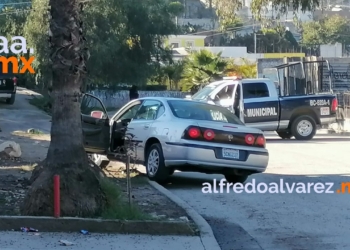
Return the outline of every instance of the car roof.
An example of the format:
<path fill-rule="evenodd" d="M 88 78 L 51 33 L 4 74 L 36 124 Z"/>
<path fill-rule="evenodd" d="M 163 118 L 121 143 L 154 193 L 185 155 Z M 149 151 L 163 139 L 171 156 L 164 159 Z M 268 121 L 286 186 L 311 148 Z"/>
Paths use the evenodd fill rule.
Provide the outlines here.
<path fill-rule="evenodd" d="M 191 102 L 202 103 L 204 102 L 188 99 L 179 98 L 173 97 L 143 97 L 136 100 L 153 100 L 164 101 L 179 100 L 187 102 Z M 206 104 L 205 101 L 204 104 Z"/>
<path fill-rule="evenodd" d="M 223 85 L 236 84 L 238 82 L 242 82 L 242 84 L 247 83 L 255 82 L 260 81 L 264 81 L 271 80 L 268 78 L 247 78 L 245 79 L 238 80 L 234 79 L 226 79 L 213 82 L 205 86 L 208 87 L 217 87 Z"/>

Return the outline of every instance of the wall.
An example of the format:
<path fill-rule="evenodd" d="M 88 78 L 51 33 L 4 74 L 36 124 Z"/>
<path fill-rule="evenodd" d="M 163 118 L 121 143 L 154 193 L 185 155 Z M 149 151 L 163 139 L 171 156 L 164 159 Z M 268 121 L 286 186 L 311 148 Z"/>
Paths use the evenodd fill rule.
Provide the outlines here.
<path fill-rule="evenodd" d="M 294 57 L 305 57 L 305 53 L 263 53 L 263 58 L 270 58 L 268 59 L 277 58 Z"/>
<path fill-rule="evenodd" d="M 185 35 L 181 35 L 177 36 L 173 35 L 174 36 L 169 36 L 169 38 L 164 41 L 164 45 L 167 46 L 171 44 L 172 43 L 178 43 L 179 45 L 179 47 L 187 47 L 187 42 L 191 42 L 193 43 L 195 47 L 204 47 L 205 44 L 204 43 L 205 36 Z"/>
<path fill-rule="evenodd" d="M 207 30 L 211 30 L 216 29 L 219 27 L 219 23 L 215 21 L 213 22 L 214 21 L 210 18 L 178 18 L 178 25 L 186 25 L 190 24 L 196 26 L 200 26 L 202 29 Z"/>
<path fill-rule="evenodd" d="M 258 77 L 260 78 L 262 77 L 263 69 L 266 68 L 270 68 L 283 64 L 283 58 L 260 58 L 258 59 L 257 60 L 257 67 Z"/>
<path fill-rule="evenodd" d="M 335 43 L 337 44 L 321 45 L 320 46 L 320 56 L 323 57 L 341 57 L 343 56 L 342 45 L 341 43 Z"/>
<path fill-rule="evenodd" d="M 107 108 L 119 108 L 126 104 L 129 100 L 129 91 L 124 90 L 120 91 L 114 93 L 110 91 L 100 90 L 93 90 L 95 91 L 91 91 L 91 94 L 99 98 Z M 139 91 L 139 97 L 166 97 L 185 98 L 186 93 L 181 92 L 177 91 Z"/>

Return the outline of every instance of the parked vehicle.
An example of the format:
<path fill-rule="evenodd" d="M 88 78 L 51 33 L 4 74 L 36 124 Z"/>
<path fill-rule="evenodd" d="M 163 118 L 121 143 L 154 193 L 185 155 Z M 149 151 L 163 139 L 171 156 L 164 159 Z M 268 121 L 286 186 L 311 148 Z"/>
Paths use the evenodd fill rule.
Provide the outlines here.
<path fill-rule="evenodd" d="M 315 93 L 311 93 L 297 83 L 306 76 L 296 77 L 297 84 L 292 85 L 281 84 L 278 75 L 270 75 L 270 78 L 252 79 L 242 79 L 235 77 L 224 77 L 223 80 L 211 83 L 193 95 L 190 99 L 219 105 L 227 108 L 237 115 L 247 126 L 260 129 L 264 131 L 276 131 L 279 136 L 283 139 L 289 139 L 294 136 L 298 140 L 311 140 L 316 133 L 318 127 L 335 122 L 338 103 L 336 95 L 331 93 L 325 94 Z M 283 68 L 283 65 L 275 71 Z M 275 76 L 274 80 L 271 76 Z"/>
<path fill-rule="evenodd" d="M 269 155 L 265 145 L 265 139 L 262 130 L 247 127 L 233 114 L 225 108 L 205 103 L 175 98 L 153 97 L 142 98 L 131 101 L 124 106 L 110 119 L 102 102 L 92 95 L 86 94 L 83 99 L 82 106 L 82 119 L 85 149 L 88 153 L 96 156 L 103 155 L 98 161 L 108 161 L 114 157 L 114 153 L 118 148 L 126 143 L 125 134 L 133 134 L 132 141 L 138 143 L 135 154 L 136 160 L 145 164 L 148 177 L 152 180 L 160 182 L 165 181 L 175 170 L 188 171 L 194 171 L 206 173 L 219 173 L 225 175 L 227 181 L 234 183 L 239 182 L 243 183 L 251 174 L 264 172 L 268 164 Z"/>
<path fill-rule="evenodd" d="M 0 99 L 5 99 L 6 103 L 11 105 L 14 104 L 16 95 L 17 86 L 17 79 L 15 76 L 11 76 L 7 74 L 0 74 Z"/>

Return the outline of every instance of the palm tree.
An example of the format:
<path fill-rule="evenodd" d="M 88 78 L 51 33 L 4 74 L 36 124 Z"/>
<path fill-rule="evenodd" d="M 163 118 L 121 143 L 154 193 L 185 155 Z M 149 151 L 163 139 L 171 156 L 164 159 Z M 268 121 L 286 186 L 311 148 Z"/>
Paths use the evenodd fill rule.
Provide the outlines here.
<path fill-rule="evenodd" d="M 46 158 L 33 172 L 31 179 L 32 184 L 21 209 L 22 215 L 31 215 L 52 216 L 53 210 L 53 191 L 52 184 L 54 175 L 60 175 L 61 185 L 61 210 L 62 216 L 76 216 L 85 217 L 98 215 L 106 204 L 106 200 L 100 184 L 100 173 L 96 167 L 91 167 L 83 146 L 83 139 L 80 108 L 81 88 L 86 69 L 85 65 L 87 60 L 85 42 L 82 31 L 83 30 L 81 18 L 82 2 L 78 0 L 49 0 L 51 17 L 50 22 L 49 39 L 51 50 L 52 71 L 53 75 L 52 96 L 53 100 L 52 113 L 51 141 Z"/>
<path fill-rule="evenodd" d="M 190 54 L 190 56 L 185 59 L 184 68 L 182 75 L 182 82 L 184 91 L 188 90 L 194 87 L 202 87 L 207 84 L 213 81 L 220 79 L 224 74 L 227 63 L 221 56 L 222 53 L 214 54 L 207 50 L 201 50 L 199 51 L 195 51 Z"/>
<path fill-rule="evenodd" d="M 241 58 L 241 63 L 239 64 L 236 63 L 235 60 L 229 60 L 226 68 L 226 72 L 235 73 L 240 76 L 244 78 L 255 78 L 257 75 L 257 68 L 256 63 L 253 63 L 249 61 L 249 60 L 245 58 Z"/>
<path fill-rule="evenodd" d="M 181 79 L 181 76 L 183 69 L 184 64 L 183 61 L 178 61 L 180 62 L 175 62 L 162 68 L 162 73 L 166 79 L 166 80 L 169 84 L 170 88 L 170 90 L 178 90 L 178 84 Z"/>

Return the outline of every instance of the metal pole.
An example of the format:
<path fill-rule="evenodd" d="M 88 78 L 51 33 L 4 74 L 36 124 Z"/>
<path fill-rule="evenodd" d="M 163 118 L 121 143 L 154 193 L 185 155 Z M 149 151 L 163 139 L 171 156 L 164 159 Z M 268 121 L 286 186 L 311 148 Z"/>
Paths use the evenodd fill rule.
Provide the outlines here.
<path fill-rule="evenodd" d="M 254 52 L 256 55 L 257 51 L 257 35 L 255 30 L 254 32 Z"/>
<path fill-rule="evenodd" d="M 127 173 L 127 189 L 129 204 L 131 207 L 131 186 L 130 171 L 130 157 L 131 156 L 127 155 L 126 167 Z"/>

